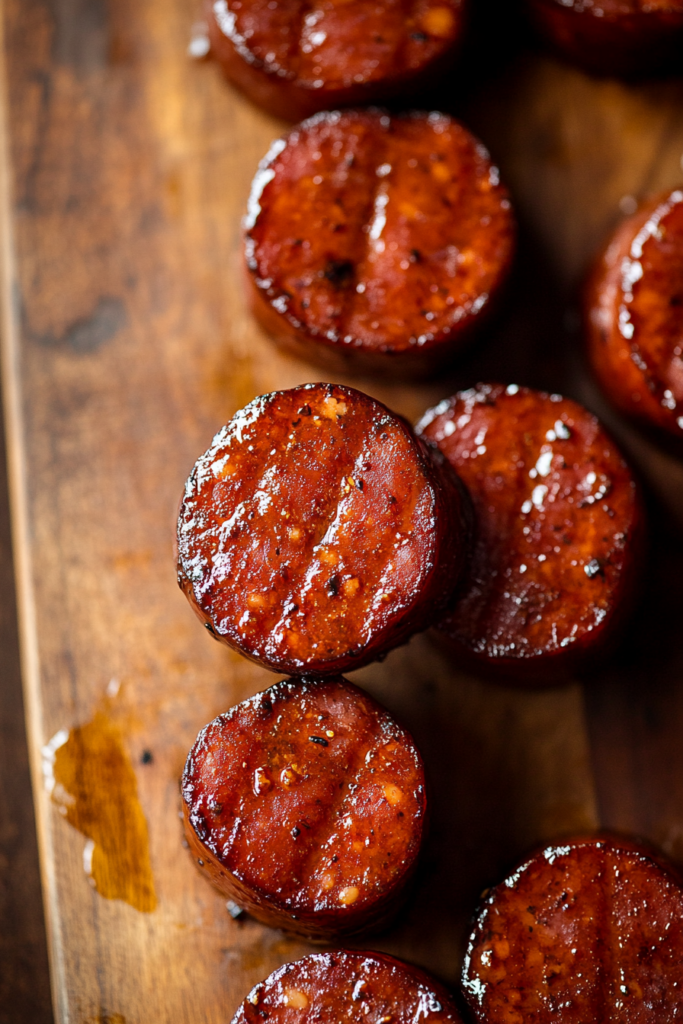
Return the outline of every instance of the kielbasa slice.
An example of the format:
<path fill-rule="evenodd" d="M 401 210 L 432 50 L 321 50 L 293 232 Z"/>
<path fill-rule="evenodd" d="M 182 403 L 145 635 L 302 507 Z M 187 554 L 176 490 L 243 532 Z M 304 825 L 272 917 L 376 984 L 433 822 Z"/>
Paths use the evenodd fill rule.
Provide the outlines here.
<path fill-rule="evenodd" d="M 454 472 L 443 459 L 440 465 L 404 420 L 373 399 L 353 389 L 329 384 L 311 384 L 256 398 L 217 434 L 207 452 L 199 459 L 187 483 L 178 523 L 178 580 L 198 615 L 216 637 L 271 670 L 297 674 L 341 671 L 371 662 L 428 625 L 448 601 L 459 574 L 468 537 L 468 502 Z"/>
<path fill-rule="evenodd" d="M 531 19 L 540 34 L 562 55 L 592 72 L 627 76 L 647 72 L 661 73 L 680 63 L 683 50 L 683 0 L 657 0 L 653 4 L 647 0 L 600 0 L 599 4 L 588 3 L 583 0 L 525 0 Z"/>
<path fill-rule="evenodd" d="M 621 224 L 598 260 L 587 284 L 585 319 L 590 359 L 601 386 L 610 399 L 625 413 L 682 439 L 683 435 L 683 191 L 683 187 L 653 200 Z"/>
<path fill-rule="evenodd" d="M 255 177 L 245 225 L 245 252 L 255 314 L 272 337 L 301 357 L 330 366 L 405 374 L 426 373 L 450 359 L 495 306 L 512 261 L 516 229 L 508 196 L 484 147 L 456 120 L 438 113 L 392 117 L 378 110 L 324 113 L 303 123 L 274 144 Z"/>
<path fill-rule="evenodd" d="M 461 1024 L 461 1018 L 452 998 L 443 986 L 424 972 L 385 953 L 341 950 L 314 954 L 280 968 L 253 989 L 237 1011 L 232 1024 L 260 1024 L 266 1016 L 274 1024 L 338 1024 L 344 1021 L 362 1020 L 374 1024 Z"/>
<path fill-rule="evenodd" d="M 286 680 L 234 707 L 202 730 L 188 758 L 183 777 L 183 803 L 186 831 L 191 849 L 215 887 L 264 923 L 309 937 L 322 938 L 357 932 L 393 916 L 415 868 L 425 825 L 426 804 L 423 763 L 412 739 L 377 702 L 341 677 L 312 678 Z"/>
<path fill-rule="evenodd" d="M 228 78 L 252 100 L 272 114 L 295 121 L 319 111 L 378 102 L 402 95 L 414 97 L 416 92 L 450 73 L 459 46 L 465 22 L 464 0 L 359 0 L 342 4 L 333 0 L 320 0 L 316 4 L 262 0 L 205 0 L 212 54 L 218 59 Z"/>
<path fill-rule="evenodd" d="M 468 487 L 474 507 L 477 533 L 469 567 L 453 606 L 438 627 L 464 662 L 477 669 L 511 675 L 525 682 L 554 683 L 603 649 L 630 606 L 641 558 L 642 512 L 639 493 L 628 465 L 594 416 L 571 400 L 516 386 L 482 384 L 453 396 L 425 414 L 417 429 L 426 440 L 436 443 Z"/>
<path fill-rule="evenodd" d="M 584 1024 L 588 1021 L 633 1024 L 660 1024 L 679 1020 L 683 1014 L 683 890 L 672 869 L 648 851 L 628 841 L 605 837 L 577 840 L 550 846 L 525 862 L 486 897 L 476 917 L 463 968 L 463 989 L 476 1021 L 488 1024 L 556 1024 Z"/>

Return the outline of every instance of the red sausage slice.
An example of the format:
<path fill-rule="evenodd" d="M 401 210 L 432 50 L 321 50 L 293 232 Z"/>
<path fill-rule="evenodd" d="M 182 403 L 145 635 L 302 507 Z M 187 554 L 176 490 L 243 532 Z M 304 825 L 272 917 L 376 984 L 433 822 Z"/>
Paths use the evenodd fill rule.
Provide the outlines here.
<path fill-rule="evenodd" d="M 672 869 L 628 841 L 600 838 L 573 841 L 548 847 L 522 865 L 488 895 L 475 919 L 463 970 L 463 988 L 475 1019 L 482 1024 L 556 1024 L 585 1024 L 590 1021 L 629 1024 L 662 1024 L 683 1018 L 683 891 Z"/>
<path fill-rule="evenodd" d="M 464 27 L 464 0 L 355 0 L 351 3 L 320 0 L 314 5 L 302 0 L 274 3 L 269 0 L 205 0 L 212 52 L 221 64 L 228 78 L 257 104 L 276 116 L 297 120 L 326 109 L 377 102 L 401 95 L 414 96 L 416 91 L 450 73 Z"/>
<path fill-rule="evenodd" d="M 438 627 L 464 660 L 476 668 L 515 675 L 522 681 L 555 682 L 604 647 L 629 606 L 640 561 L 642 518 L 640 499 L 633 476 L 619 452 L 593 415 L 571 400 L 515 386 L 481 384 L 442 403 L 427 413 L 417 428 L 425 439 L 435 442 L 460 475 L 472 497 L 478 531 L 468 572 L 453 609 L 449 611 Z"/>
<path fill-rule="evenodd" d="M 508 195 L 484 147 L 457 121 L 438 113 L 391 117 L 377 110 L 325 113 L 299 125 L 271 148 L 254 180 L 247 218 L 245 248 L 255 314 L 273 337 L 300 357 L 334 366 L 407 373 L 426 372 L 449 360 L 487 316 L 508 273 L 513 255 L 515 228 Z"/>
<path fill-rule="evenodd" d="M 678 189 L 649 203 L 621 224 L 596 264 L 586 289 L 586 325 L 591 362 L 604 391 L 623 412 L 683 438 L 683 189 Z"/>
<path fill-rule="evenodd" d="M 216 435 L 209 450 L 199 459 L 187 483 L 178 523 L 179 582 L 199 616 L 217 638 L 270 669 L 297 674 L 340 671 L 370 662 L 428 625 L 449 599 L 459 573 L 468 536 L 466 503 L 457 478 L 447 464 L 439 465 L 406 423 L 380 403 L 351 388 L 325 384 L 312 384 L 256 398 Z"/>
<path fill-rule="evenodd" d="M 293 963 L 286 964 L 253 989 L 234 1017 L 232 1024 L 261 1024 L 265 1017 L 274 1024 L 339 1024 L 344 1021 L 362 1020 L 374 1024 L 460 1024 L 461 1019 L 453 1000 L 444 987 L 424 972 L 389 955 L 364 951 L 338 951 L 313 954 Z"/>
<path fill-rule="evenodd" d="M 219 890 L 265 923 L 309 937 L 321 938 L 356 932 L 385 919 L 396 910 L 415 867 L 424 830 L 426 806 L 423 764 L 412 739 L 379 704 L 342 678 L 284 680 L 211 722 L 200 734 L 188 758 L 182 781 L 186 831 L 193 853 Z"/>
<path fill-rule="evenodd" d="M 590 71 L 605 74 L 629 75 L 646 72 L 662 72 L 670 69 L 674 62 L 680 62 L 683 51 L 683 0 L 602 0 L 598 3 L 576 0 L 527 0 L 527 6 L 532 20 L 538 30 L 558 52 Z"/>

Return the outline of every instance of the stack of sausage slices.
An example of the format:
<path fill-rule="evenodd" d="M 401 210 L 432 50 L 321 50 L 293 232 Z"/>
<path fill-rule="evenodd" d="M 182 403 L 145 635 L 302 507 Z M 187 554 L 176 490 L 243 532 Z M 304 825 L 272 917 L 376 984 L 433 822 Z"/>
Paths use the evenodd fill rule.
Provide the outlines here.
<path fill-rule="evenodd" d="M 374 398 L 350 387 L 317 382 L 256 398 L 216 435 L 187 480 L 178 523 L 178 579 L 193 608 L 212 637 L 286 678 L 218 717 L 201 731 L 187 759 L 182 785 L 185 828 L 191 852 L 205 875 L 237 911 L 313 941 L 330 942 L 385 926 L 402 906 L 416 868 L 427 822 L 424 765 L 411 735 L 382 707 L 341 675 L 378 659 L 429 626 L 458 666 L 532 687 L 561 682 L 610 651 L 629 613 L 644 555 L 643 507 L 638 485 L 617 447 L 592 414 L 571 400 L 513 385 L 481 383 L 427 410 L 415 428 Z M 390 0 L 368 5 L 259 3 L 254 0 L 212 0 L 207 9 L 213 51 L 237 86 L 276 115 L 308 118 L 275 143 L 256 174 L 245 222 L 245 255 L 254 313 L 277 344 L 331 370 L 417 377 L 444 368 L 488 319 L 501 301 L 515 251 L 515 223 L 509 197 L 485 148 L 463 125 L 443 113 L 393 115 L 375 108 L 328 112 L 325 107 L 381 101 L 437 80 L 459 48 L 466 13 L 460 0 Z M 251 990 L 233 1024 L 334 1024 L 359 1017 L 371 1024 L 462 1024 L 461 1012 L 484 1024 L 617 1021 L 659 1024 L 683 1017 L 683 888 L 672 867 L 641 845 L 595 835 L 538 850 L 486 896 L 474 920 L 457 1001 L 434 979 L 386 954 L 342 950 L 314 954 L 282 968 Z M 642 211 L 606 251 L 589 284 L 586 308 L 595 368 L 619 405 L 674 432 L 683 428 L 671 342 L 683 259 L 682 194 L 674 193 Z M 533 0 L 548 34 L 561 17 L 590 35 L 582 10 L 554 12 L 553 0 Z M 636 37 L 616 14 L 625 47 Z M 671 240 L 679 245 L 671 271 Z"/>

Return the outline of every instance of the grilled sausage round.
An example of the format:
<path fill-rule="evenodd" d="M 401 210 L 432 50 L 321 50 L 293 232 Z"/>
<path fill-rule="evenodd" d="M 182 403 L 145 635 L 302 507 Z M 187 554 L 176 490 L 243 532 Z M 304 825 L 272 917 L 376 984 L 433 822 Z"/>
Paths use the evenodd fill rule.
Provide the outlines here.
<path fill-rule="evenodd" d="M 286 964 L 253 989 L 238 1010 L 231 1024 L 260 1024 L 265 1016 L 274 1024 L 338 1024 L 342 1021 L 362 1019 L 370 1024 L 461 1024 L 461 1018 L 452 998 L 444 987 L 424 972 L 385 953 L 341 950 L 310 955 L 298 961 Z"/>
<path fill-rule="evenodd" d="M 211 49 L 229 79 L 254 102 L 272 114 L 295 121 L 319 111 L 350 105 L 378 102 L 403 95 L 414 97 L 416 92 L 440 80 L 451 71 L 465 25 L 464 0 L 356 0 L 352 4 L 321 0 L 316 5 L 268 0 L 205 0 Z"/>
<path fill-rule="evenodd" d="M 425 415 L 417 429 L 425 439 L 436 443 L 467 485 L 474 505 L 477 534 L 470 564 L 454 605 L 438 626 L 466 665 L 513 676 L 523 682 L 555 683 L 605 648 L 629 608 L 641 562 L 642 510 L 638 488 L 627 465 L 594 416 L 571 400 L 521 387 L 482 384 L 441 403 Z"/>
<path fill-rule="evenodd" d="M 495 307 L 513 258 L 515 225 L 508 195 L 484 147 L 458 122 L 439 112 L 395 117 L 373 110 L 325 113 L 304 122 L 274 144 L 255 177 L 245 225 L 245 251 L 254 312 L 266 330 L 285 347 L 301 357 L 330 367 L 408 374 L 429 373 L 452 357 Z"/>
<path fill-rule="evenodd" d="M 442 458 L 440 465 L 404 420 L 373 399 L 353 389 L 329 384 L 311 384 L 256 398 L 217 434 L 207 452 L 198 460 L 187 483 L 178 523 L 178 579 L 196 612 L 215 637 L 271 670 L 299 674 L 341 671 L 371 662 L 425 627 L 447 603 L 459 575 L 468 538 L 468 501 L 454 472 Z"/>
<path fill-rule="evenodd" d="M 596 838 L 551 845 L 525 862 L 486 897 L 477 915 L 464 964 L 463 988 L 476 1021 L 485 1024 L 556 1024 L 584 1024 L 588 1021 L 620 1021 L 626 1024 L 660 1024 L 679 1020 L 683 1014 L 683 890 L 672 868 L 631 842 L 613 838 Z"/>
<path fill-rule="evenodd" d="M 262 922 L 311 938 L 321 939 L 354 933 L 385 922 L 399 907 L 415 868 L 425 825 L 426 804 L 423 763 L 410 735 L 376 701 L 341 677 L 310 678 L 282 681 L 218 717 L 201 732 L 187 760 L 183 778 L 183 805 L 187 838 L 200 866 L 219 890 Z"/>
<path fill-rule="evenodd" d="M 588 281 L 585 297 L 585 320 L 590 359 L 601 386 L 615 405 L 629 415 L 683 439 L 683 191 L 681 187 L 647 204 L 621 224 L 600 256 Z"/>
<path fill-rule="evenodd" d="M 671 69 L 683 57 L 683 0 L 602 0 L 598 3 L 580 0 L 526 0 L 531 20 L 542 36 L 562 55 L 592 72 L 626 76 L 648 72 L 660 72 Z"/>

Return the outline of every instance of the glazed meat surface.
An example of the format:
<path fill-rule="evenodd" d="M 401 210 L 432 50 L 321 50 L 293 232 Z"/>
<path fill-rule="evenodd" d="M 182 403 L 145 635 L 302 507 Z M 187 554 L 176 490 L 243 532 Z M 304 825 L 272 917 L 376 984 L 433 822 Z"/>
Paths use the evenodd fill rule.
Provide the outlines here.
<path fill-rule="evenodd" d="M 659 74 L 680 66 L 683 55 L 683 0 L 601 0 L 597 3 L 590 0 L 527 0 L 527 6 L 532 20 L 538 30 L 558 52 L 593 72 L 629 76 L 648 72 Z"/>
<path fill-rule="evenodd" d="M 530 859 L 488 895 L 477 915 L 463 970 L 463 989 L 476 1020 L 486 1024 L 587 1024 L 660 1024 L 677 1021 L 683 1016 L 683 891 L 676 877 L 649 853 L 622 839 L 579 840 L 549 847 Z"/>
<path fill-rule="evenodd" d="M 370 1024 L 412 1024 L 423 1021 L 427 1024 L 461 1024 L 461 1019 L 453 1000 L 441 985 L 425 973 L 386 954 L 364 951 L 335 951 L 311 955 L 293 963 L 286 964 L 253 989 L 234 1017 L 233 1024 L 260 1024 L 265 1015 L 275 1024 L 338 1024 L 342 1021 L 362 1019 Z"/>
<path fill-rule="evenodd" d="M 201 732 L 189 756 L 182 781 L 187 834 L 193 851 L 217 888 L 265 922 L 315 937 L 359 931 L 394 911 L 416 864 L 425 824 L 426 803 L 423 764 L 411 737 L 369 696 L 340 677 L 282 681 L 216 719 Z"/>
<path fill-rule="evenodd" d="M 356 0 L 352 4 L 324 0 L 314 5 L 302 2 L 275 2 L 263 0 L 208 0 L 206 6 L 212 49 L 229 77 L 251 97 L 271 113 L 296 120 L 318 111 L 348 104 L 375 102 L 420 85 L 426 77 L 449 72 L 464 26 L 463 4 L 458 0 Z"/>
<path fill-rule="evenodd" d="M 642 512 L 635 480 L 619 452 L 593 415 L 571 400 L 521 387 L 481 384 L 442 403 L 427 413 L 417 428 L 424 438 L 437 444 L 469 489 L 475 511 L 476 538 L 469 568 L 454 605 L 438 626 L 466 663 L 551 683 L 601 648 L 630 605 L 641 559 Z"/>
<path fill-rule="evenodd" d="M 683 437 L 683 189 L 678 189 L 648 204 L 621 225 L 597 262 L 586 291 L 586 321 L 590 358 L 602 387 L 615 404 L 625 412 L 679 437 Z"/>
<path fill-rule="evenodd" d="M 287 137 L 275 143 L 255 178 L 246 223 L 246 260 L 253 288 L 255 312 L 272 336 L 312 360 L 348 360 L 351 365 L 409 371 L 448 360 L 489 311 L 508 273 L 514 248 L 515 227 L 508 197 L 484 147 L 456 120 L 439 113 L 392 117 L 377 111 L 325 113 L 295 128 Z"/>
<path fill-rule="evenodd" d="M 453 470 L 437 462 L 404 421 L 380 403 L 351 388 L 314 383 L 257 398 L 216 435 L 210 448 L 198 461 L 187 484 L 178 524 L 179 582 L 200 617 L 217 637 L 270 669 L 295 673 L 334 672 L 368 663 L 428 625 L 437 609 L 443 608 L 457 580 L 468 540 L 467 503 Z"/>

